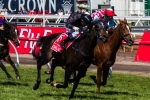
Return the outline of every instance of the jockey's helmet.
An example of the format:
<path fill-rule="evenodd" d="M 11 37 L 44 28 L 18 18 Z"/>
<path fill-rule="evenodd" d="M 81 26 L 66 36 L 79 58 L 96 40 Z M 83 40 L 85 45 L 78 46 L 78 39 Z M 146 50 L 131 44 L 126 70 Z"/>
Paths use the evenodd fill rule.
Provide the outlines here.
<path fill-rule="evenodd" d="M 110 17 L 117 16 L 114 11 L 114 10 L 110 8 L 106 8 L 108 9 L 105 9 L 105 15 Z"/>
<path fill-rule="evenodd" d="M 80 19 L 86 24 L 90 24 L 92 20 L 91 16 L 87 14 L 84 14 L 82 18 Z"/>

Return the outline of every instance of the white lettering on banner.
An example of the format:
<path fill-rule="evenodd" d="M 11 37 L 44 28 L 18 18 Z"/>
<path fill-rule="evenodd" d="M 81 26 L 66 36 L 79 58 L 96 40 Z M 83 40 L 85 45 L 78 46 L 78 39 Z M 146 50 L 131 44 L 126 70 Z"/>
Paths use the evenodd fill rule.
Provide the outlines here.
<path fill-rule="evenodd" d="M 44 0 L 39 0 L 41 1 L 37 0 L 39 10 L 41 11 L 43 11 L 43 3 Z M 44 2 L 45 3 L 44 5 L 45 7 L 46 2 Z M 41 9 L 42 9 L 42 10 L 41 10 Z"/>
<path fill-rule="evenodd" d="M 28 33 L 27 38 L 30 38 L 31 34 L 31 29 L 29 29 Z M 29 41 L 26 41 L 24 47 L 25 48 L 27 48 L 27 45 Z"/>
<path fill-rule="evenodd" d="M 28 32 L 28 29 L 24 28 L 21 28 L 20 34 L 19 37 L 26 37 L 22 34 L 25 32 Z"/>
<path fill-rule="evenodd" d="M 11 1 L 13 0 L 9 0 L 8 3 L 8 9 L 11 11 L 16 11 L 16 9 L 12 9 L 11 6 Z"/>
<path fill-rule="evenodd" d="M 27 3 L 27 9 L 30 9 L 31 11 L 31 9 L 29 5 L 30 5 L 30 1 L 34 2 L 33 3 L 33 7 L 32 10 L 36 9 L 36 4 L 35 0 L 28 0 Z"/>
<path fill-rule="evenodd" d="M 29 10 L 33 10 L 37 9 L 43 12 L 43 5 L 48 8 L 46 8 L 48 11 L 49 9 L 50 14 L 52 12 L 52 8 L 55 13 L 57 9 L 56 8 L 57 4 L 61 3 L 58 1 L 60 0 L 45 0 L 45 3 L 44 1 L 43 3 L 44 0 L 8 0 L 8 3 L 4 5 L 8 5 L 8 10 L 11 11 L 23 10 L 25 7 L 27 10 L 31 9 Z M 66 11 L 70 12 L 70 11 L 73 6 L 72 5 L 74 4 L 71 4 L 71 0 L 63 0 L 63 4 L 60 4 L 60 8 L 62 6 L 64 11 Z M 1 0 L 0 1 L 1 5 L 0 5 L 3 9 L 3 5 L 5 4 L 1 4 L 4 2 Z M 16 4 L 16 8 L 11 9 L 13 8 L 12 7 L 14 3 Z M 48 3 L 48 7 L 47 6 Z"/>
<path fill-rule="evenodd" d="M 46 30 L 45 29 L 44 34 L 43 36 L 47 36 L 48 33 L 52 34 L 52 31 L 50 30 Z"/>
<path fill-rule="evenodd" d="M 24 9 L 25 1 L 25 0 L 19 0 L 19 4 L 18 6 L 19 10 L 23 9 L 22 10 Z M 22 3 L 20 2 L 22 1 Z"/>
<path fill-rule="evenodd" d="M 54 4 L 52 1 L 53 0 L 49 0 L 49 10 L 51 14 L 51 4 L 55 12 L 56 10 L 56 0 L 54 0 Z"/>
<path fill-rule="evenodd" d="M 33 51 L 35 44 L 36 46 L 36 42 L 34 41 L 30 41 L 30 49 L 31 49 L 29 53 L 32 53 L 32 49 Z M 39 38 L 40 34 L 39 32 L 36 37 L 37 38 Z M 34 34 L 32 34 L 31 38 L 34 38 Z"/>
<path fill-rule="evenodd" d="M 36 37 L 38 39 L 40 37 L 40 33 L 37 33 L 35 37 L 35 35 L 32 31 L 32 29 L 22 28 L 21 27 L 20 32 L 19 38 L 26 38 L 31 39 Z M 27 41 L 29 40 L 25 41 L 24 48 L 30 48 L 29 54 L 30 53 L 32 53 L 32 51 L 35 45 L 36 45 L 36 41 Z M 46 29 L 45 28 L 43 36 L 46 36 L 52 34 L 52 30 Z M 25 36 L 25 34 L 26 34 L 26 35 Z M 29 44 L 29 45 L 28 46 L 28 44 Z"/>

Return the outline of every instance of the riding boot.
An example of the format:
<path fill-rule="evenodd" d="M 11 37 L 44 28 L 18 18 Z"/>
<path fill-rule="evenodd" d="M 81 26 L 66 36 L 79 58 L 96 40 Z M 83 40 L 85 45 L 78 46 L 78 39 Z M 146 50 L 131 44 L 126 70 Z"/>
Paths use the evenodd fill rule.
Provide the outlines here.
<path fill-rule="evenodd" d="M 65 49 L 66 48 L 66 44 L 71 40 L 68 36 L 65 40 L 60 43 L 61 47 Z"/>

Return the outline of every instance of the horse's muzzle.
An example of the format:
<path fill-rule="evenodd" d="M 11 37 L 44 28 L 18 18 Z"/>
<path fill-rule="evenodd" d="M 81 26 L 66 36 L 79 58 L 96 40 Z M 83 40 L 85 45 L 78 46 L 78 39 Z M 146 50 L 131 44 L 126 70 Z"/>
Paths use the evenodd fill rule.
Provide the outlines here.
<path fill-rule="evenodd" d="M 131 46 L 134 44 L 134 40 L 131 39 L 127 41 L 127 43 L 130 47 Z"/>

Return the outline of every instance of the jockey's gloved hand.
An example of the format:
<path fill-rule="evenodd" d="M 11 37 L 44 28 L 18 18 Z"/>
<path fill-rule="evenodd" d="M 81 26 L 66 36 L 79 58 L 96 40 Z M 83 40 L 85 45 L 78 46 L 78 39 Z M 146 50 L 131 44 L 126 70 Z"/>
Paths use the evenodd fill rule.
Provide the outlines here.
<path fill-rule="evenodd" d="M 79 28 L 74 26 L 73 28 L 75 31 L 79 31 Z"/>

